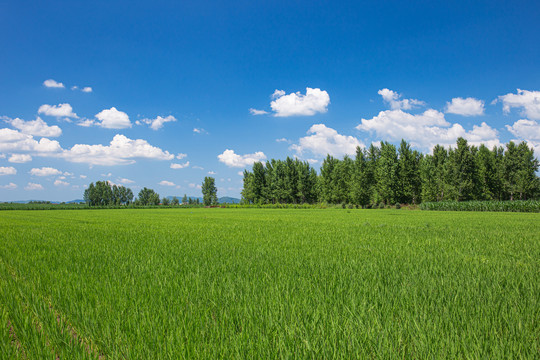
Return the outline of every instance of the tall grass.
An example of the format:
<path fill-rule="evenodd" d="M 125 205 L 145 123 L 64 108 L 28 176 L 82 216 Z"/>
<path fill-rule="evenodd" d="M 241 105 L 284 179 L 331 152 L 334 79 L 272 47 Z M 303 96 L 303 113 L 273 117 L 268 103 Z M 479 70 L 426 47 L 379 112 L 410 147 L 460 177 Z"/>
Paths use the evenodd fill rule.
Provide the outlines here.
<path fill-rule="evenodd" d="M 426 202 L 419 205 L 422 210 L 460 211 L 480 211 L 503 212 L 540 212 L 540 201 L 534 200 L 527 200 L 523 201 L 517 200 L 515 201 L 473 201 L 459 202 L 455 201 L 435 202 Z"/>
<path fill-rule="evenodd" d="M 23 350 L 27 359 L 51 358 L 86 359 L 93 358 L 126 359 L 349 358 L 538 358 L 540 326 L 540 241 L 540 222 L 537 214 L 494 213 L 446 213 L 411 211 L 322 210 L 218 209 L 167 210 L 5 211 L 0 216 L 0 339 L 2 358 L 11 358 Z"/>

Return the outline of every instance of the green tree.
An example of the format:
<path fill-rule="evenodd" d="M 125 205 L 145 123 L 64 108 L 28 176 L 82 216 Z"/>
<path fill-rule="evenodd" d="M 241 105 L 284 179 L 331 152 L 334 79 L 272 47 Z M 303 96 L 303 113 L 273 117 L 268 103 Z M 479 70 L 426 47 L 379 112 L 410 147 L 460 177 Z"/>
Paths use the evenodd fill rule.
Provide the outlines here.
<path fill-rule="evenodd" d="M 377 192 L 380 197 L 380 200 L 386 204 L 394 204 L 397 200 L 398 179 L 397 175 L 398 165 L 398 157 L 395 146 L 387 142 L 381 142 L 380 157 L 378 161 L 376 172 Z"/>
<path fill-rule="evenodd" d="M 182 199 L 182 202 L 183 204 L 187 204 L 188 202 L 188 198 L 186 194 L 185 193 Z"/>
<path fill-rule="evenodd" d="M 218 203 L 217 194 L 217 189 L 215 185 L 215 179 L 212 177 L 205 177 L 204 182 L 203 180 L 202 186 L 203 202 L 205 206 L 214 205 Z"/>
<path fill-rule="evenodd" d="M 169 199 L 167 197 L 163 197 L 161 201 L 161 204 L 165 206 L 168 206 L 170 203 Z"/>
<path fill-rule="evenodd" d="M 178 206 L 179 205 L 179 201 L 177 197 L 175 197 L 177 196 L 173 197 L 171 204 L 174 206 Z"/>
<path fill-rule="evenodd" d="M 159 194 L 154 191 L 153 189 L 149 189 L 145 187 L 141 189 L 138 195 L 138 199 L 140 204 L 144 206 L 147 205 L 159 205 L 160 201 L 160 199 Z"/>

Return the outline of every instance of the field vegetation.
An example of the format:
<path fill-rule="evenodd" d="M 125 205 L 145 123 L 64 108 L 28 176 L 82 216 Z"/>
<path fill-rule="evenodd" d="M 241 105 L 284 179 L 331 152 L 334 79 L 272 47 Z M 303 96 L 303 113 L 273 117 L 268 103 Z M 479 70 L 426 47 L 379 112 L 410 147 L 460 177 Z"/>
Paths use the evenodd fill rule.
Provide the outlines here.
<path fill-rule="evenodd" d="M 203 209 L 36 211 L 2 211 L 0 218 L 0 358 L 53 359 L 125 359 L 340 358 L 531 358 L 538 358 L 540 346 L 540 262 L 540 215 L 532 213 L 505 213 L 335 209 Z"/>

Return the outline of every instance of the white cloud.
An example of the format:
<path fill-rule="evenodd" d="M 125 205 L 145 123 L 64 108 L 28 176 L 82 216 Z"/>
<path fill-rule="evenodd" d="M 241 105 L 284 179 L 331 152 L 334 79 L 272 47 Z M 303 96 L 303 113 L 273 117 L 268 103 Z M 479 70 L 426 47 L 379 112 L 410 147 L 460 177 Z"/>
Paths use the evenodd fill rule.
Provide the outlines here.
<path fill-rule="evenodd" d="M 105 173 L 100 174 L 100 176 L 105 177 L 111 177 L 112 175 L 112 173 L 110 172 L 108 173 L 105 174 Z"/>
<path fill-rule="evenodd" d="M 209 171 L 208 174 L 211 175 L 216 175 L 216 172 L 212 171 Z"/>
<path fill-rule="evenodd" d="M 57 186 L 68 186 L 71 185 L 67 182 L 63 181 L 59 179 L 58 179 L 54 181 L 54 185 Z"/>
<path fill-rule="evenodd" d="M 24 154 L 12 154 L 8 160 L 9 162 L 14 163 L 24 163 L 32 161 L 32 157 L 30 155 Z"/>
<path fill-rule="evenodd" d="M 0 189 L 11 190 L 13 190 L 17 188 L 17 185 L 11 182 L 12 183 L 10 183 L 6 185 L 0 185 Z"/>
<path fill-rule="evenodd" d="M 537 121 L 531 120 L 522 119 L 517 121 L 512 125 L 506 125 L 507 130 L 519 138 L 523 139 L 540 140 L 540 125 Z"/>
<path fill-rule="evenodd" d="M 88 177 L 85 175 L 80 175 L 81 180 L 82 179 L 86 179 Z"/>
<path fill-rule="evenodd" d="M 6 155 L 2 153 L 0 153 L 0 158 L 4 159 L 5 157 L 6 159 Z"/>
<path fill-rule="evenodd" d="M 378 91 L 378 94 L 382 96 L 384 102 L 388 104 L 392 110 L 403 109 L 408 110 L 413 108 L 413 107 L 426 105 L 423 101 L 421 101 L 414 99 L 404 99 L 400 100 L 402 95 L 389 89 L 385 88 Z"/>
<path fill-rule="evenodd" d="M 71 89 L 72 90 L 77 90 L 78 88 L 78 86 L 74 85 L 76 86 L 72 86 Z"/>
<path fill-rule="evenodd" d="M 5 175 L 15 175 L 17 172 L 17 170 L 13 167 L 0 167 L 0 176 Z"/>
<path fill-rule="evenodd" d="M 312 135 L 300 138 L 298 144 L 293 144 L 290 148 L 300 154 L 304 153 L 306 150 L 316 155 L 323 156 L 329 155 L 340 157 L 347 154 L 351 155 L 356 153 L 356 147 L 359 146 L 363 147 L 364 145 L 356 138 L 352 136 L 341 135 L 337 131 L 322 124 L 314 124 L 307 132 L 307 134 L 314 134 Z"/>
<path fill-rule="evenodd" d="M 56 81 L 52 79 L 48 79 L 43 82 L 43 85 L 48 88 L 63 88 L 65 87 L 63 83 L 59 82 Z"/>
<path fill-rule="evenodd" d="M 182 153 L 180 153 L 176 155 L 176 158 L 180 160 L 188 156 L 186 155 L 188 154 Z"/>
<path fill-rule="evenodd" d="M 122 184 L 127 184 L 125 185 L 135 183 L 135 181 L 125 178 L 119 178 L 117 181 Z"/>
<path fill-rule="evenodd" d="M 532 147 L 534 151 L 536 157 L 540 157 L 540 125 L 537 121 L 531 120 L 522 119 L 517 121 L 512 125 L 506 125 L 507 130 L 520 139 L 517 141 L 526 141 L 530 147 Z"/>
<path fill-rule="evenodd" d="M 129 119 L 129 116 L 124 112 L 118 110 L 114 107 L 110 107 L 112 108 L 103 110 L 94 116 L 100 121 L 97 125 L 104 128 L 115 129 L 119 129 L 130 128 L 132 125 Z"/>
<path fill-rule="evenodd" d="M 188 160 L 186 163 L 181 164 L 175 163 L 171 163 L 170 166 L 171 169 L 182 169 L 188 167 L 190 163 Z"/>
<path fill-rule="evenodd" d="M 57 125 L 50 126 L 44 121 L 39 117 L 37 117 L 36 120 L 30 121 L 25 121 L 19 118 L 11 119 L 7 118 L 5 121 L 15 128 L 20 130 L 22 133 L 36 136 L 45 137 L 57 137 L 62 134 L 62 130 Z"/>
<path fill-rule="evenodd" d="M 32 168 L 29 173 L 33 176 L 38 176 L 42 177 L 47 176 L 61 175 L 63 173 L 57 169 L 50 167 L 43 167 L 41 168 Z"/>
<path fill-rule="evenodd" d="M 268 112 L 263 110 L 253 109 L 255 108 L 250 108 L 249 111 L 252 115 L 261 115 L 268 114 Z"/>
<path fill-rule="evenodd" d="M 89 93 L 93 91 L 92 87 L 87 87 L 89 86 L 82 88 L 81 91 L 87 93 Z"/>
<path fill-rule="evenodd" d="M 481 100 L 469 97 L 470 98 L 463 98 L 459 97 L 457 98 L 453 98 L 451 102 L 446 102 L 446 113 L 450 113 L 465 116 L 478 116 L 484 114 L 484 102 Z"/>
<path fill-rule="evenodd" d="M 315 164 L 319 162 L 319 160 L 315 159 L 307 159 L 307 162 L 310 164 Z"/>
<path fill-rule="evenodd" d="M 38 112 L 39 114 L 43 114 L 48 116 L 61 117 L 74 118 L 78 118 L 77 114 L 73 112 L 73 109 L 70 104 L 66 103 L 62 103 L 64 104 L 52 105 L 44 104 L 39 107 Z"/>
<path fill-rule="evenodd" d="M 458 123 L 451 124 L 444 119 L 444 114 L 433 109 L 428 109 L 424 113 L 415 115 L 398 110 L 392 110 L 382 111 L 376 116 L 371 119 L 363 119 L 356 129 L 363 131 L 375 132 L 380 139 L 390 141 L 398 141 L 402 139 L 409 140 L 414 147 L 431 149 L 437 144 L 445 146 L 454 145 L 458 137 L 464 137 L 473 144 L 484 143 L 489 146 L 499 144 L 496 130 L 483 123 L 479 126 L 473 126 L 473 130 L 467 131 Z"/>
<path fill-rule="evenodd" d="M 243 176 L 243 171 L 240 171 L 236 173 L 240 176 Z"/>
<path fill-rule="evenodd" d="M 517 94 L 510 93 L 506 95 L 500 96 L 497 99 L 503 103 L 503 113 L 509 113 L 512 108 L 522 108 L 521 115 L 533 120 L 540 120 L 540 91 L 532 91 L 517 89 Z"/>
<path fill-rule="evenodd" d="M 301 116 L 311 116 L 320 113 L 325 113 L 330 102 L 329 94 L 325 91 L 318 88 L 311 88 L 307 87 L 305 95 L 298 92 L 285 95 L 284 90 L 276 90 L 273 95 L 274 100 L 270 104 L 275 116 L 278 117 Z"/>
<path fill-rule="evenodd" d="M 100 145 L 75 144 L 70 150 L 64 150 L 61 156 L 70 162 L 85 163 L 96 165 L 103 165 L 107 166 L 118 165 L 133 164 L 136 158 L 159 160 L 172 160 L 174 155 L 157 147 L 150 145 L 146 140 L 140 139 L 132 140 L 123 135 L 116 134 L 108 146 Z"/>
<path fill-rule="evenodd" d="M 85 127 L 90 127 L 96 125 L 97 125 L 96 121 L 95 121 L 91 119 L 84 119 L 77 123 L 78 126 Z"/>
<path fill-rule="evenodd" d="M 191 183 L 190 182 L 189 187 L 192 188 L 201 189 L 202 187 L 202 186 L 197 184 Z"/>
<path fill-rule="evenodd" d="M 177 120 L 174 116 L 170 115 L 166 117 L 157 116 L 155 119 L 147 119 L 147 118 L 139 120 L 136 123 L 139 125 L 145 123 L 143 124 L 148 124 L 152 130 L 158 130 L 163 127 L 164 123 L 177 121 Z"/>
<path fill-rule="evenodd" d="M 283 142 L 290 143 L 290 140 L 289 140 L 285 138 L 280 138 L 275 140 L 277 141 L 275 142 Z"/>
<path fill-rule="evenodd" d="M 36 190 L 42 190 L 44 189 L 42 185 L 41 184 L 33 183 L 29 182 L 25 188 L 25 190 L 29 191 Z"/>
<path fill-rule="evenodd" d="M 204 168 L 200 166 L 194 165 L 196 166 L 192 166 L 193 169 L 204 170 Z"/>
<path fill-rule="evenodd" d="M 251 165 L 255 162 L 266 160 L 266 155 L 262 152 L 256 152 L 252 154 L 238 155 L 232 150 L 226 149 L 222 154 L 218 155 L 219 161 L 223 163 L 229 167 L 241 167 L 243 168 Z"/>
<path fill-rule="evenodd" d="M 272 99 L 276 99 L 285 95 L 287 93 L 283 90 L 279 90 L 277 88 L 271 96 Z"/>
<path fill-rule="evenodd" d="M 46 138 L 41 138 L 39 142 L 34 139 L 32 135 L 24 134 L 16 130 L 5 128 L 0 129 L 0 151 L 15 152 L 21 151 L 24 152 L 32 152 L 42 156 L 49 155 L 61 151 L 60 145 L 57 141 Z"/>
<path fill-rule="evenodd" d="M 164 180 L 163 180 L 159 182 L 159 185 L 164 186 L 174 186 L 176 185 L 172 182 Z"/>

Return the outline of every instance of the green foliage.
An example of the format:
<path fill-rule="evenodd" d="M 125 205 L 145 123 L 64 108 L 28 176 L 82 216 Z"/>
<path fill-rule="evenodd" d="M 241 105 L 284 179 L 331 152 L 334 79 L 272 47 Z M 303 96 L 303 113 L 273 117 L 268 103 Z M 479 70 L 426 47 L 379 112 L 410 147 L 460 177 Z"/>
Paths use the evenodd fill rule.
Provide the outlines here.
<path fill-rule="evenodd" d="M 418 204 L 422 202 L 447 201 L 540 199 L 540 178 L 536 175 L 540 164 L 525 141 L 516 146 L 512 141 L 506 147 L 506 151 L 501 147 L 490 150 L 482 144 L 479 148 L 468 144 L 467 140 L 459 137 L 456 147 L 448 150 L 439 145 L 434 146 L 432 154 L 424 155 L 412 149 L 407 142 L 401 141 L 399 148 L 387 142 L 382 142 L 379 148 L 372 143 L 368 149 L 357 148 L 354 160 L 346 156 L 341 160 L 328 154 L 322 163 L 319 176 L 309 164 L 296 159 L 288 158 L 284 161 L 272 159 L 265 166 L 261 163 L 254 163 L 252 172 L 245 170 L 242 204 L 310 203 L 323 202 L 330 204 L 349 203 L 360 206 L 381 207 L 396 204 Z"/>
<path fill-rule="evenodd" d="M 199 209 L 85 210 L 58 212 L 42 211 L 9 211 L 0 215 L 0 358 L 51 359 L 295 359 L 380 359 L 533 359 L 538 357 L 540 325 L 538 320 L 540 285 L 538 278 L 540 251 L 538 213 L 451 213 L 394 210 L 380 211 L 342 209 L 273 210 L 269 209 Z"/>
<path fill-rule="evenodd" d="M 480 211 L 503 212 L 540 212 L 540 201 L 534 200 L 518 200 L 514 201 L 467 201 L 461 202 L 455 201 L 433 202 L 425 202 L 420 205 L 421 210 L 461 211 Z"/>
<path fill-rule="evenodd" d="M 215 179 L 212 177 L 205 177 L 202 186 L 203 202 L 204 206 L 217 205 L 218 201 L 217 193 L 217 189 L 215 185 Z M 200 201 L 197 198 L 196 202 Z"/>
<path fill-rule="evenodd" d="M 94 186 L 92 182 L 84 192 L 83 197 L 86 203 L 90 206 L 95 206 L 104 207 L 114 205 L 129 205 L 133 199 L 133 194 L 132 190 L 123 186 L 112 185 L 107 181 L 97 181 Z"/>
<path fill-rule="evenodd" d="M 138 205 L 146 206 L 147 205 L 159 205 L 160 201 L 160 197 L 158 193 L 156 193 L 153 189 L 149 189 L 145 187 L 141 189 L 138 195 Z"/>

